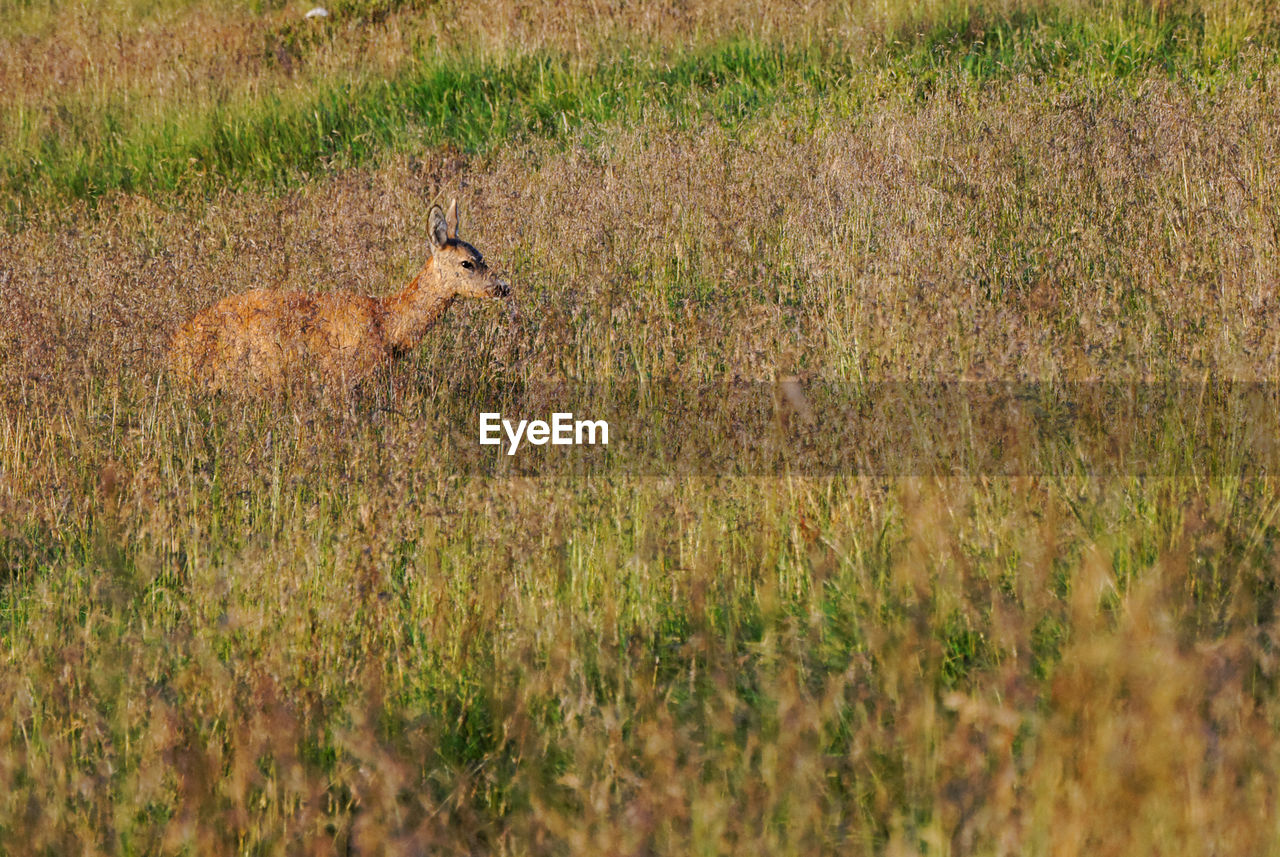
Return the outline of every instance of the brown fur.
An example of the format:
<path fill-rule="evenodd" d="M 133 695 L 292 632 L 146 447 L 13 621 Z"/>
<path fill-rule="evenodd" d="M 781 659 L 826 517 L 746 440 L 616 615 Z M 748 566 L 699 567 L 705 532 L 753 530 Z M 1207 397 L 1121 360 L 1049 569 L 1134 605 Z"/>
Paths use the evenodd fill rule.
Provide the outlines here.
<path fill-rule="evenodd" d="M 210 390 L 258 392 L 297 382 L 349 384 L 370 376 L 377 368 L 414 347 L 457 297 L 504 297 L 509 288 L 489 271 L 477 250 L 457 238 L 456 200 L 446 219 L 438 207 L 433 207 L 430 218 L 434 249 L 431 257 L 405 289 L 381 299 L 342 292 L 318 294 L 256 290 L 230 296 L 192 318 L 173 336 L 169 352 L 170 367 L 179 377 Z"/>

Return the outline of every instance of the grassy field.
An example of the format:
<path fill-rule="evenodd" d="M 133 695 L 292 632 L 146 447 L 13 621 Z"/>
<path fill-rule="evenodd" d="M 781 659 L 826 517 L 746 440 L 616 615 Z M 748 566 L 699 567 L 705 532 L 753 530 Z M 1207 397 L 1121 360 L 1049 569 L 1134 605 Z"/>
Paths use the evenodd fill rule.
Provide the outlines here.
<path fill-rule="evenodd" d="M 1280 11 L 1252 0 L 912 3 L 577 2 L 345 0 L 317 23 L 299 2 L 0 1 L 0 700 L 0 854 L 874 854 L 985 855 L 1280 854 L 1280 491 L 1264 441 L 1280 432 Z M 184 319 L 224 296 L 253 287 L 388 294 L 423 263 L 430 204 L 460 199 L 463 235 L 513 282 L 513 304 L 457 303 L 414 353 L 359 390 L 302 390 L 261 398 L 198 395 L 165 377 L 165 342 Z M 735 466 L 733 392 L 829 388 L 862 414 L 923 404 L 938 381 L 1027 391 L 1123 383 L 1184 393 L 1155 416 L 1121 408 L 1015 472 L 972 464 L 1005 437 L 961 407 L 973 458 L 884 458 L 882 449 L 754 469 Z M 581 397 L 621 429 L 607 456 L 546 448 L 512 460 L 475 444 L 482 409 L 538 418 Z M 786 444 L 839 436 L 847 422 L 769 412 Z M 1262 417 L 1203 406 L 1226 383 L 1256 385 Z M 1145 467 L 1107 439 L 1145 436 Z M 697 467 L 670 450 L 698 449 Z"/>

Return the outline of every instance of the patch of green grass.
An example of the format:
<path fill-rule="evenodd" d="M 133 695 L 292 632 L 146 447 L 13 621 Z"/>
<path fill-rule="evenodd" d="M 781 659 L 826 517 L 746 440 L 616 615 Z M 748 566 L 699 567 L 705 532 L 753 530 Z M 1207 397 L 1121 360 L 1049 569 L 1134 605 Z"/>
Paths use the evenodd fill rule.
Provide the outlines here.
<path fill-rule="evenodd" d="M 1006 15 L 993 14 L 980 5 L 956 5 L 926 26 L 900 33 L 883 60 L 888 67 L 908 74 L 922 87 L 953 77 L 977 83 L 1024 74 L 1040 78 L 1056 76 L 1095 84 L 1155 74 L 1207 84 L 1227 70 L 1237 69 L 1248 48 L 1275 50 L 1278 36 L 1268 24 L 1254 28 L 1236 19 L 1214 20 L 1203 7 L 1181 4 L 1165 6 L 1128 2 L 1096 8 L 1077 9 L 1051 5 L 1016 10 Z"/>
<path fill-rule="evenodd" d="M 684 56 L 672 65 L 630 54 L 585 70 L 565 58 L 545 54 L 495 62 L 459 57 L 422 59 L 398 79 L 331 81 L 303 93 L 270 93 L 252 101 L 172 116 L 155 125 L 131 125 L 124 103 L 93 115 L 68 109 L 57 129 L 32 136 L 0 154 L 0 183 L 17 198 L 95 198 L 110 190 L 165 192 L 213 181 L 278 185 L 298 181 L 320 168 L 363 164 L 385 150 L 416 151 L 445 145 L 481 154 L 514 139 L 567 137 L 586 125 L 638 121 L 655 109 L 681 123 L 711 119 L 730 124 L 799 89 L 821 86 L 834 70 L 811 51 L 793 52 L 744 41 Z"/>

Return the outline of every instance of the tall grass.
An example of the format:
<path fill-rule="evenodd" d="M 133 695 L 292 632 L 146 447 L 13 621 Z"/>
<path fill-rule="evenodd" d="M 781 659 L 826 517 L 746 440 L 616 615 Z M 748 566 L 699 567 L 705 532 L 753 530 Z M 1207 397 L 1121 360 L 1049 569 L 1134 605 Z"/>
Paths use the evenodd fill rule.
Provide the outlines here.
<path fill-rule="evenodd" d="M 0 853 L 989 854 L 1277 853 L 1276 559 L 1278 496 L 1256 420 L 1214 431 L 1194 409 L 1158 425 L 1115 417 L 1113 434 L 1146 436 L 1158 466 L 1145 474 L 1120 448 L 1069 447 L 1020 475 L 860 469 L 857 449 L 831 472 L 759 475 L 629 469 L 622 433 L 614 466 L 522 472 L 497 457 L 476 466 L 475 423 L 482 406 L 554 405 L 582 388 L 624 390 L 635 417 L 669 408 L 676 426 L 696 426 L 735 389 L 1000 381 L 1174 383 L 1273 380 L 1277 373 L 1277 115 L 1268 25 L 1248 7 L 1029 6 L 970 12 L 930 7 L 862 33 L 834 28 L 830 49 L 796 31 L 721 41 L 706 6 L 654 20 L 628 5 L 621 18 L 663 49 L 642 51 L 576 6 L 560 28 L 494 3 L 486 27 L 547 36 L 526 54 L 423 52 L 385 80 L 318 74 L 293 91 L 174 106 L 172 122 L 107 125 L 95 100 L 24 182 L 23 212 L 0 242 L 0 695 Z M 225 295 L 255 287 L 388 293 L 422 263 L 430 202 L 459 196 L 464 234 L 513 280 L 518 313 L 459 303 L 415 352 L 360 390 L 294 390 L 274 398 L 207 397 L 173 386 L 162 370 L 165 340 L 181 321 Z M 656 440 L 723 448 L 736 439 L 714 434 Z M 1113 61 L 1123 28 L 1134 33 L 1132 61 Z M 326 49 L 318 36 L 291 60 L 304 67 Z M 671 37 L 703 26 L 711 34 L 687 49 Z M 359 26 L 389 31 L 405 10 Z M 254 80 L 259 58 L 227 72 Z"/>

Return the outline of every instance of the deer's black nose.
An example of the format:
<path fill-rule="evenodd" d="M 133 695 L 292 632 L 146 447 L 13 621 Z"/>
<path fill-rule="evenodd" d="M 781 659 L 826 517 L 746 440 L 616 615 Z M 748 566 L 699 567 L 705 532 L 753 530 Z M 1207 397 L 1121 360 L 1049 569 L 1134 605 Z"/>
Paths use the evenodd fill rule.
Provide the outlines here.
<path fill-rule="evenodd" d="M 506 297 L 510 295 L 510 287 L 508 283 L 504 281 L 498 281 L 494 289 L 494 297 Z"/>

